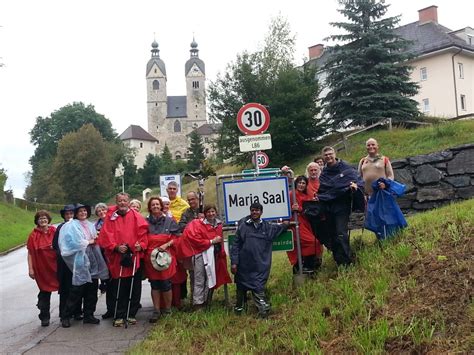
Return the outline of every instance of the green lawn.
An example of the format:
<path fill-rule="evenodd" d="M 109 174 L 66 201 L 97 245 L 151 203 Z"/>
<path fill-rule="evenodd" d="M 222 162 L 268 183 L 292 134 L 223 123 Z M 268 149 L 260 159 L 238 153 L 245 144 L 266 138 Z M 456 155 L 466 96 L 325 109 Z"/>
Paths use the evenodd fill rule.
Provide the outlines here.
<path fill-rule="evenodd" d="M 34 216 L 37 211 L 29 211 L 18 208 L 12 205 L 0 202 L 0 252 L 3 252 L 26 242 L 30 233 L 35 226 L 34 223 Z M 56 214 L 52 214 L 53 219 L 52 223 L 58 223 L 62 221 L 60 215 Z"/>
<path fill-rule="evenodd" d="M 469 272 L 472 268 L 472 247 L 474 227 L 474 199 L 408 218 L 409 227 L 395 238 L 378 245 L 371 233 L 365 232 L 363 236 L 353 234 L 353 247 L 357 251 L 358 263 L 346 269 L 337 269 L 329 252 L 325 252 L 322 270 L 314 280 L 309 280 L 297 290 L 292 285 L 291 269 L 285 253 L 274 253 L 272 271 L 268 286 L 273 312 L 268 320 L 258 320 L 252 302 L 247 314 L 235 316 L 230 308 L 223 307 L 223 290 L 218 291 L 211 311 L 198 313 L 178 312 L 158 323 L 142 343 L 129 350 L 133 355 L 158 352 L 181 353 L 335 353 L 432 352 L 469 352 L 472 348 L 472 333 L 469 329 L 473 308 L 470 299 Z M 234 285 L 229 288 L 234 303 Z"/>

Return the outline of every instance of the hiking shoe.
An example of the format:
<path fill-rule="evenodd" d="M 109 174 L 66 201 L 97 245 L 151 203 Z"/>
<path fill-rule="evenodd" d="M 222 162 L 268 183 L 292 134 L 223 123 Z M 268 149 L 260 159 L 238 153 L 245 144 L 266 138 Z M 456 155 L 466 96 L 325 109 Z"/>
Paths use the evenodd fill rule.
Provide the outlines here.
<path fill-rule="evenodd" d="M 107 313 L 102 314 L 101 318 L 103 319 L 107 319 L 112 317 L 114 316 L 113 312 L 109 311 L 105 312 Z"/>
<path fill-rule="evenodd" d="M 74 318 L 74 320 L 79 321 L 84 319 L 83 315 L 81 314 L 77 314 L 73 316 Z"/>
<path fill-rule="evenodd" d="M 154 323 L 158 322 L 158 321 L 160 317 L 160 312 L 154 311 L 151 318 L 149 320 L 150 323 Z"/>
<path fill-rule="evenodd" d="M 162 309 L 161 312 L 161 316 L 164 317 L 171 316 L 172 312 L 171 309 Z"/>
<path fill-rule="evenodd" d="M 244 309 L 243 307 L 239 307 L 235 306 L 234 309 L 234 313 L 237 315 L 241 315 L 243 313 Z"/>
<path fill-rule="evenodd" d="M 64 328 L 69 328 L 71 326 L 69 318 L 64 318 L 62 319 L 61 320 L 61 326 Z"/>
<path fill-rule="evenodd" d="M 50 325 L 50 319 L 42 319 L 41 322 L 41 326 L 45 327 Z"/>
<path fill-rule="evenodd" d="M 92 315 L 87 315 L 89 316 L 85 316 L 83 320 L 83 324 L 99 324 L 100 322 L 100 320 Z"/>
<path fill-rule="evenodd" d="M 115 319 L 113 322 L 113 326 L 116 327 L 120 327 L 124 326 L 124 319 Z"/>
<path fill-rule="evenodd" d="M 137 322 L 136 318 L 132 317 L 130 317 L 127 319 L 127 323 L 131 325 L 136 325 L 137 323 Z"/>

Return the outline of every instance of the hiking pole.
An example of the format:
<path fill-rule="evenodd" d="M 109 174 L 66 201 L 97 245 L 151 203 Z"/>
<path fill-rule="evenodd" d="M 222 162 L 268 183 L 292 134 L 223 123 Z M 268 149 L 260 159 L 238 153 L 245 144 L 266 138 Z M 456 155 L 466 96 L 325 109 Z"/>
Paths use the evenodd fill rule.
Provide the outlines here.
<path fill-rule="evenodd" d="M 136 256 L 134 256 L 133 261 L 133 266 L 132 277 L 130 287 L 129 297 L 128 302 L 126 318 L 124 322 L 125 328 L 129 327 L 128 326 L 128 321 L 130 309 L 132 295 L 134 283 L 136 267 Z"/>
<path fill-rule="evenodd" d="M 118 307 L 119 295 L 121 283 L 121 280 L 123 267 L 121 264 L 119 274 L 118 288 L 117 286 L 116 298 L 114 314 L 114 320 L 116 319 L 117 311 Z"/>

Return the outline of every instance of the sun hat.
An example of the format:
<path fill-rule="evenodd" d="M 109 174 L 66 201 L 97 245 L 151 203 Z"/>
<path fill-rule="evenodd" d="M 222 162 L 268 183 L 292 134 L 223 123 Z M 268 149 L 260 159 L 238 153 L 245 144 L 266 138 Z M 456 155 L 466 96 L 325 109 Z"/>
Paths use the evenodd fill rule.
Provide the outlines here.
<path fill-rule="evenodd" d="M 77 213 L 80 208 L 85 208 L 87 212 L 87 217 L 88 219 L 91 215 L 91 207 L 90 205 L 86 205 L 79 203 L 78 202 L 75 206 L 74 211 L 74 217 L 75 219 L 77 217 Z"/>
<path fill-rule="evenodd" d="M 152 252 L 150 256 L 151 261 L 153 268 L 157 270 L 158 271 L 163 271 L 168 269 L 170 265 L 172 260 L 171 256 L 168 252 L 164 251 L 160 251 L 157 247 Z"/>
<path fill-rule="evenodd" d="M 73 204 L 68 204 L 66 205 L 65 205 L 63 209 L 60 210 L 60 214 L 63 219 L 65 218 L 65 212 L 70 211 L 74 211 L 75 209 L 75 205 Z"/>

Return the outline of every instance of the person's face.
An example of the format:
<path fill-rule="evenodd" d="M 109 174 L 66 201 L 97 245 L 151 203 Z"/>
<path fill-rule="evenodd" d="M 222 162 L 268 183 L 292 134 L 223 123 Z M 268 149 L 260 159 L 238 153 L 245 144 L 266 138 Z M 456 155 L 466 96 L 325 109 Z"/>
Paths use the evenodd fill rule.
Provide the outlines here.
<path fill-rule="evenodd" d="M 321 168 L 324 167 L 324 160 L 322 159 L 317 159 L 316 162 Z"/>
<path fill-rule="evenodd" d="M 169 186 L 167 188 L 168 197 L 171 199 L 169 200 L 174 200 L 176 198 L 177 192 L 177 187 L 173 185 Z"/>
<path fill-rule="evenodd" d="M 214 221 L 216 217 L 217 213 L 215 209 L 213 208 L 211 208 L 205 212 L 205 216 L 208 221 Z"/>
<path fill-rule="evenodd" d="M 150 208 L 151 214 L 156 217 L 162 215 L 162 211 L 160 201 L 156 199 L 151 201 Z"/>
<path fill-rule="evenodd" d="M 251 208 L 250 213 L 252 221 L 253 220 L 259 220 L 262 214 L 262 210 L 261 210 L 257 208 Z"/>
<path fill-rule="evenodd" d="M 82 221 L 83 220 L 87 219 L 87 214 L 88 216 L 87 209 L 82 207 L 77 211 L 77 219 Z"/>
<path fill-rule="evenodd" d="M 366 144 L 367 153 L 370 155 L 376 155 L 378 152 L 379 147 L 378 146 L 377 142 L 374 140 L 368 140 Z"/>
<path fill-rule="evenodd" d="M 104 219 L 106 215 L 107 211 L 107 209 L 101 207 L 96 210 L 96 214 L 99 219 Z"/>
<path fill-rule="evenodd" d="M 163 202 L 163 212 L 166 213 L 169 211 L 170 202 Z"/>
<path fill-rule="evenodd" d="M 306 188 L 306 184 L 307 185 L 305 180 L 301 180 L 297 182 L 296 189 L 301 192 L 304 192 Z"/>
<path fill-rule="evenodd" d="M 44 216 L 42 216 L 38 218 L 37 223 L 38 227 L 45 227 L 49 224 L 48 217 Z"/>
<path fill-rule="evenodd" d="M 197 196 L 194 194 L 191 193 L 187 195 L 187 200 L 191 208 L 194 209 L 198 208 L 199 201 L 198 200 Z"/>
<path fill-rule="evenodd" d="M 335 164 L 336 162 L 336 154 L 334 150 L 327 150 L 327 151 L 323 153 L 323 157 L 326 164 L 330 166 Z"/>
<path fill-rule="evenodd" d="M 128 197 L 123 195 L 119 195 L 116 199 L 116 203 L 117 207 L 120 212 L 127 212 L 129 208 L 129 199 Z"/>
<path fill-rule="evenodd" d="M 317 166 L 315 165 L 313 166 L 314 165 L 310 166 L 308 170 L 310 180 L 311 179 L 317 179 L 319 175 L 320 169 L 319 170 L 319 165 Z"/>
<path fill-rule="evenodd" d="M 131 203 L 130 206 L 130 208 L 136 211 L 136 212 L 140 212 L 140 206 L 136 203 Z"/>
<path fill-rule="evenodd" d="M 65 211 L 64 214 L 64 220 L 67 221 L 71 220 L 74 216 L 74 211 Z"/>

